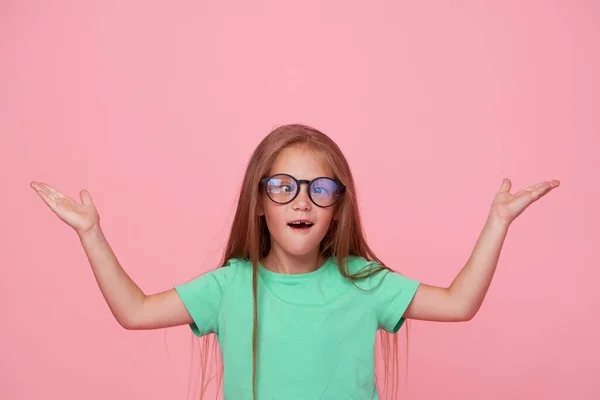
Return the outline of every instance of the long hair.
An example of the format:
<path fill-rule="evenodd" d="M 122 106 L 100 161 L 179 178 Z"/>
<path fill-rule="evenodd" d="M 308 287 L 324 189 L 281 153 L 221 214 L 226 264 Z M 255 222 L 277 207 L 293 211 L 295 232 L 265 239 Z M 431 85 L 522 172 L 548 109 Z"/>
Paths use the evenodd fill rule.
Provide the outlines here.
<path fill-rule="evenodd" d="M 270 236 L 264 216 L 259 216 L 258 211 L 262 201 L 259 183 L 262 178 L 266 177 L 280 151 L 287 147 L 296 145 L 307 146 L 322 153 L 327 157 L 336 178 L 346 186 L 346 190 L 336 205 L 337 218 L 333 220 L 328 231 L 320 244 L 320 253 L 327 258 L 335 256 L 340 274 L 353 282 L 367 278 L 385 269 L 391 271 L 375 254 L 366 241 L 360 217 L 354 180 L 348 163 L 339 147 L 325 134 L 309 126 L 298 124 L 282 125 L 273 130 L 262 140 L 253 153 L 246 169 L 228 241 L 219 265 L 224 266 L 230 258 L 239 258 L 250 260 L 252 268 L 253 312 L 252 362 L 253 367 L 252 380 L 253 399 L 256 399 L 256 367 L 258 336 L 257 286 L 259 261 L 270 252 Z M 383 357 L 385 373 L 384 387 L 387 387 L 388 373 L 393 377 L 392 392 L 397 394 L 398 344 L 397 335 L 380 330 L 381 349 Z M 201 351 L 201 388 L 200 400 L 204 397 L 207 366 L 209 355 L 216 359 L 216 341 L 213 334 L 202 336 L 203 344 Z M 350 274 L 346 262 L 349 255 L 361 256 L 372 262 L 376 267 Z M 218 381 L 220 388 L 223 374 L 223 367 L 221 364 Z M 408 325 L 407 327 L 407 356 L 408 354 Z"/>

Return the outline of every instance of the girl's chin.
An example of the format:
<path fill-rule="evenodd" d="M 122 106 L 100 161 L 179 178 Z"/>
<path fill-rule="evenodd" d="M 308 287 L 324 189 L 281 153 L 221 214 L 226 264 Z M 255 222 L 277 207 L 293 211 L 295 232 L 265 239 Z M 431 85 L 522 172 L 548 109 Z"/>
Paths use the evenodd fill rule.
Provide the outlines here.
<path fill-rule="evenodd" d="M 299 257 L 306 256 L 312 253 L 317 249 L 317 251 L 324 236 L 325 232 L 322 233 L 323 237 L 317 239 L 318 234 L 316 231 L 310 232 L 294 232 L 293 228 L 285 227 L 290 230 L 286 232 L 279 232 L 279 234 L 283 234 L 277 239 L 272 234 L 271 238 L 275 245 L 283 249 L 287 253 Z M 310 230 L 315 228 L 313 227 L 307 229 Z"/>
<path fill-rule="evenodd" d="M 318 252 L 319 242 L 313 244 L 305 243 L 301 245 L 295 244 L 290 244 L 282 246 L 285 252 L 293 256 L 298 257 L 303 257 L 308 256 L 313 253 L 317 250 Z"/>

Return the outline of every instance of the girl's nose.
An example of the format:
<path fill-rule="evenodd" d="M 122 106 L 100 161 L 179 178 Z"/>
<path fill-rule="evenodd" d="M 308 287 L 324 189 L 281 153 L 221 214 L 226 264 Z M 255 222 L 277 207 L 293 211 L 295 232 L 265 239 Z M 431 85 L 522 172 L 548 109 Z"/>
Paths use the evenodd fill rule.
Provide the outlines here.
<path fill-rule="evenodd" d="M 298 194 L 294 200 L 292 206 L 295 209 L 310 210 L 311 205 L 311 201 L 308 195 L 308 185 L 304 183 L 300 185 Z"/>

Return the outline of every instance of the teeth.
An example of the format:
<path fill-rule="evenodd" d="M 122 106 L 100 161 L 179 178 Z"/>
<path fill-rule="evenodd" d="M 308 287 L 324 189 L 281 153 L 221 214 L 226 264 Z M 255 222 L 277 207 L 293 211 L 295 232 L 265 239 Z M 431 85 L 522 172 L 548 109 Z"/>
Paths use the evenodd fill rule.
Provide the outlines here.
<path fill-rule="evenodd" d="M 312 226 L 313 224 L 309 222 L 293 222 L 289 224 L 292 225 L 299 226 L 303 225 Z"/>

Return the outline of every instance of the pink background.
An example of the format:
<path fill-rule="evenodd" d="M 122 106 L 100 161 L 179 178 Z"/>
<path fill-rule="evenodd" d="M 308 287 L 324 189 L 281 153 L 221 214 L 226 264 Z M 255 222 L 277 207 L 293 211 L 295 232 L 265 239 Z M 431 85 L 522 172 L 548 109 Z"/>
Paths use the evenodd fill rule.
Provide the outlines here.
<path fill-rule="evenodd" d="M 402 378 L 404 399 L 598 399 L 600 365 L 598 312 L 600 125 L 600 8 L 595 1 L 513 2 L 439 1 L 434 2 L 348 1 L 212 1 L 32 2 L 4 0 L 0 5 L 0 146 L 1 203 L 0 334 L 0 399 L 186 399 L 191 342 L 187 326 L 155 331 L 126 331 L 116 323 L 99 291 L 76 234 L 50 211 L 28 184 L 33 180 L 46 182 L 79 200 L 79 189 L 88 188 L 101 214 L 104 230 L 123 267 L 147 294 L 168 289 L 215 266 L 225 243 L 242 174 L 252 150 L 273 126 L 293 122 L 309 123 L 329 134 L 348 156 L 357 182 L 369 242 L 383 261 L 404 274 L 430 284 L 448 286 L 469 257 L 503 177 L 511 178 L 514 192 L 543 180 L 561 179 L 561 187 L 530 207 L 511 227 L 492 286 L 479 314 L 469 323 L 412 322 L 408 388 Z M 404 329 L 400 335 L 401 350 L 405 345 Z"/>

